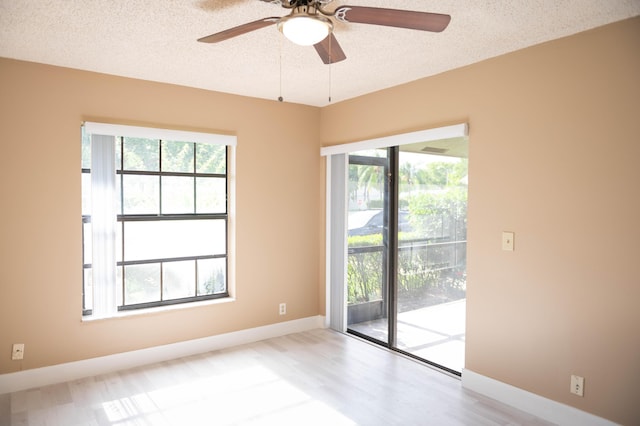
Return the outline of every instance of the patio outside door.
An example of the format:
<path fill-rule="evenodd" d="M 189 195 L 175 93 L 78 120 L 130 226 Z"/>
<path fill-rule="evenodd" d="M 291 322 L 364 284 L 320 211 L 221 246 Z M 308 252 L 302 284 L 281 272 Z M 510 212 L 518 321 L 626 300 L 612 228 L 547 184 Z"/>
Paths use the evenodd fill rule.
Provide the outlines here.
<path fill-rule="evenodd" d="M 348 331 L 460 375 L 464 364 L 466 256 L 467 158 L 465 146 L 431 147 L 420 144 L 353 153 L 349 157 L 349 196 L 347 282 L 348 292 L 347 323 Z"/>

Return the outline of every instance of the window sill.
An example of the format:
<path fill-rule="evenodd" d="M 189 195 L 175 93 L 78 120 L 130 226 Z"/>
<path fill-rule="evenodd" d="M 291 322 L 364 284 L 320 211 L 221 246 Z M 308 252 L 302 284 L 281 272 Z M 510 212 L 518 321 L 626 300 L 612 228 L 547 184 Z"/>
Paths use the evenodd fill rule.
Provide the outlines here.
<path fill-rule="evenodd" d="M 230 303 L 235 302 L 236 299 L 232 297 L 225 297 L 227 298 L 222 298 L 200 301 L 161 306 L 148 308 L 144 308 L 133 310 L 118 311 L 111 316 L 105 317 L 95 317 L 91 315 L 81 317 L 81 322 L 85 323 L 89 323 L 107 320 L 127 318 L 157 314 L 173 311 L 197 308 L 214 305 Z"/>

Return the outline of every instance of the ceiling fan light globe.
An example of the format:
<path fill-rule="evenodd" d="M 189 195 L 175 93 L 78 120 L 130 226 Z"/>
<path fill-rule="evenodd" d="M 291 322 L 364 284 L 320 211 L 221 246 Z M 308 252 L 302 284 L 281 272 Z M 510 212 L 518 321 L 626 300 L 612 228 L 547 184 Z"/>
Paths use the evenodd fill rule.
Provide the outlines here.
<path fill-rule="evenodd" d="M 298 16 L 294 15 L 282 20 L 278 25 L 279 30 L 283 33 L 285 37 L 294 43 L 303 46 L 308 46 L 316 44 L 325 39 L 332 30 L 333 26 L 330 21 L 321 17 L 304 15 Z"/>

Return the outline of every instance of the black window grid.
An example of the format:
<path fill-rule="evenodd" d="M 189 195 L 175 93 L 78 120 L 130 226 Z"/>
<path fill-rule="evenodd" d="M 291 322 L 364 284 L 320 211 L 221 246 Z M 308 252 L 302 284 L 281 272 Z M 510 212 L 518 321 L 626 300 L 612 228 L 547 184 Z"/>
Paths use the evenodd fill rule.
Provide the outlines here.
<path fill-rule="evenodd" d="M 228 168 L 229 148 L 225 146 L 225 173 L 208 173 L 196 172 L 197 166 L 197 154 L 196 143 L 193 143 L 193 172 L 170 172 L 162 170 L 162 139 L 158 142 L 159 158 L 158 171 L 132 170 L 124 170 L 124 138 L 119 136 L 120 160 L 119 168 L 116 168 L 116 175 L 142 175 L 159 176 L 159 214 L 122 214 L 124 209 L 124 183 L 122 178 L 119 179 L 120 191 L 120 211 L 117 217 L 118 226 L 122 226 L 122 252 L 123 260 L 125 255 L 124 239 L 124 223 L 135 221 L 199 220 L 221 219 L 225 220 L 225 254 L 219 254 L 138 260 L 134 261 L 116 261 L 116 267 L 123 267 L 120 285 L 121 298 L 123 303 L 117 307 L 118 311 L 122 311 L 185 303 L 228 297 L 228 262 L 225 261 L 225 275 L 224 292 L 202 295 L 198 295 L 198 260 L 228 258 Z M 142 303 L 126 304 L 125 275 L 124 266 L 160 263 L 160 300 Z M 193 209 L 194 213 L 176 214 L 162 214 L 162 180 L 163 176 L 193 177 Z M 197 296 L 163 300 L 164 289 L 162 267 L 166 263 L 194 260 L 195 269 L 194 291 Z M 225 213 L 197 213 L 197 195 L 195 179 L 199 177 L 225 178 Z M 93 266 L 84 259 L 84 247 L 83 249 L 82 297 L 83 307 L 83 316 L 92 315 L 92 309 L 86 307 L 85 282 L 85 271 Z M 82 215 L 82 234 L 83 248 L 85 243 L 84 224 L 91 222 L 91 215 Z M 82 173 L 91 173 L 90 169 L 82 168 Z"/>

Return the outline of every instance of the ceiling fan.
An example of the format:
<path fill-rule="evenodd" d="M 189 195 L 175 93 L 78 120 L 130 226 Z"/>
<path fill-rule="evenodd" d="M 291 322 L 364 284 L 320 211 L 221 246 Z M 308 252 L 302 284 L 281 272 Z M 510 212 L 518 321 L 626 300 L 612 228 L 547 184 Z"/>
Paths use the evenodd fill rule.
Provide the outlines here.
<path fill-rule="evenodd" d="M 198 39 L 199 42 L 210 43 L 216 43 L 253 31 L 276 24 L 278 28 L 288 39 L 297 44 L 305 46 L 313 45 L 322 60 L 326 65 L 344 60 L 346 56 L 333 33 L 333 19 L 346 23 L 357 23 L 378 25 L 434 32 L 441 32 L 447 27 L 451 19 L 450 15 L 415 11 L 359 6 L 340 6 L 331 12 L 324 8 L 334 0 L 259 0 L 264 2 L 279 5 L 286 9 L 291 9 L 290 15 L 282 17 L 270 17 L 247 23 Z"/>

